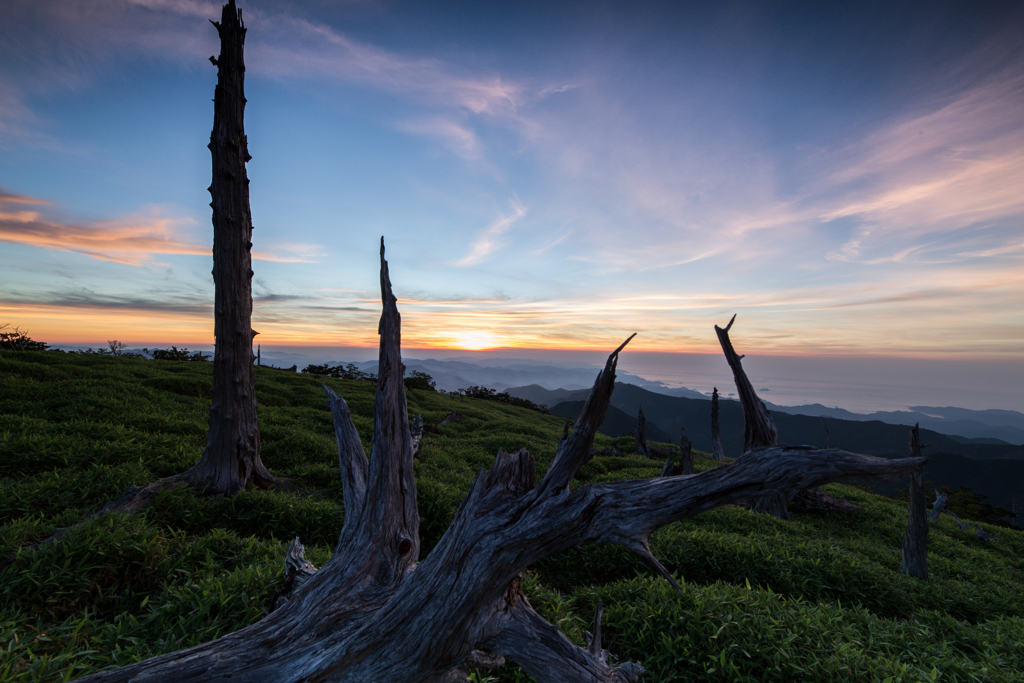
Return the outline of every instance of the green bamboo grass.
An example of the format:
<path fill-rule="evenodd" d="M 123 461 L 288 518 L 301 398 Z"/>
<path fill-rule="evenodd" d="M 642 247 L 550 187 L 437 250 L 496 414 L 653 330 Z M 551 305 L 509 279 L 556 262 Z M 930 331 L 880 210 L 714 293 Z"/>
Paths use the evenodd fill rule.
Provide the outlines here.
<path fill-rule="evenodd" d="M 371 435 L 373 384 L 257 368 L 257 383 L 264 462 L 275 476 L 291 479 L 309 495 L 248 491 L 229 499 L 200 497 L 187 490 L 166 491 L 142 515 L 109 515 L 76 528 L 59 542 L 40 551 L 18 550 L 86 517 L 133 485 L 184 471 L 200 457 L 205 440 L 211 368 L 206 364 L 49 352 L 0 352 L 0 554 L 18 554 L 0 582 L 0 681 L 60 681 L 204 642 L 252 623 L 266 614 L 280 587 L 283 555 L 290 539 L 299 535 L 317 566 L 327 561 L 344 517 L 333 431 L 320 380 L 346 398 L 365 444 Z M 615 655 L 643 662 L 650 681 L 1018 681 L 1024 679 L 1024 533 L 985 526 L 1003 540 L 988 544 L 944 519 L 932 525 L 928 583 L 898 574 L 905 505 L 850 487 L 834 485 L 825 488 L 866 508 L 858 513 L 797 514 L 791 523 L 727 506 L 660 530 L 652 539 L 652 550 L 685 586 L 679 594 L 619 547 L 586 547 L 548 558 L 530 570 L 523 584 L 537 609 L 580 643 L 599 597 L 605 603 L 605 644 Z M 464 418 L 426 436 L 416 465 L 424 553 L 440 539 L 478 467 L 490 465 L 498 448 L 527 448 L 537 458 L 539 475 L 549 464 L 565 420 L 514 406 L 411 389 L 408 410 L 430 424 L 457 410 Z M 574 485 L 659 475 L 662 463 L 631 457 L 598 457 L 582 469 Z M 477 681 L 527 681 L 516 666 L 497 672 L 475 672 Z M 599 436 L 597 446 L 631 450 L 631 440 Z M 720 464 L 697 457 L 698 471 Z"/>

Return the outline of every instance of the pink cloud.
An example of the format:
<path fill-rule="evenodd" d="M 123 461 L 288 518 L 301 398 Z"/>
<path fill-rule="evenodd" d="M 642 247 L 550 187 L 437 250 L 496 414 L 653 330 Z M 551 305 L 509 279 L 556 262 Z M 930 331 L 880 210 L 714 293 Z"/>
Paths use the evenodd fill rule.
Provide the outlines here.
<path fill-rule="evenodd" d="M 5 193 L 0 189 L 0 241 L 60 251 L 80 253 L 96 259 L 137 266 L 158 264 L 153 257 L 160 254 L 211 256 L 212 247 L 181 236 L 181 225 L 193 221 L 163 217 L 154 210 L 148 214 L 134 214 L 119 220 L 98 221 L 85 224 L 71 224 L 49 219 L 39 210 L 20 206 L 36 207 L 50 205 L 48 201 L 35 198 Z M 253 259 L 280 262 L 308 262 L 322 251 L 318 245 L 302 244 L 282 244 L 269 251 L 253 251 Z"/>

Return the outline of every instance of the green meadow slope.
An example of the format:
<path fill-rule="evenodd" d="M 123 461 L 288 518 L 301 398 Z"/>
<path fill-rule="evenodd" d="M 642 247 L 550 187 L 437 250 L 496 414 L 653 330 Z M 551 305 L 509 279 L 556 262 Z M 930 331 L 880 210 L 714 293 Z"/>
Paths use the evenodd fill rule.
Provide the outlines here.
<path fill-rule="evenodd" d="M 0 555 L 14 558 L 0 580 L 0 681 L 63 681 L 93 671 L 197 644 L 253 623 L 266 614 L 280 585 L 286 544 L 297 535 L 318 567 L 328 560 L 344 515 L 332 428 L 320 382 L 307 375 L 257 368 L 263 460 L 276 476 L 290 478 L 309 495 L 247 491 L 231 499 L 204 498 L 187 491 L 166 491 L 142 514 L 108 516 L 83 524 L 43 551 L 24 548 L 90 515 L 129 487 L 185 470 L 199 458 L 205 441 L 210 364 L 76 355 L 0 352 Z M 864 507 L 864 512 L 805 514 L 788 523 L 730 506 L 667 527 L 652 537 L 652 550 L 685 586 L 680 594 L 619 547 L 584 547 L 549 558 L 531 569 L 523 584 L 537 609 L 580 643 L 598 598 L 604 601 L 607 647 L 621 658 L 638 660 L 649 670 L 645 681 L 1024 681 L 1024 533 L 984 526 L 1003 540 L 987 544 L 946 518 L 932 525 L 929 567 L 933 579 L 925 584 L 897 573 L 906 511 L 900 502 L 834 484 L 826 489 Z M 490 465 L 498 448 L 529 448 L 542 474 L 550 462 L 565 419 L 497 403 L 412 389 L 408 397 L 410 414 L 435 423 L 454 409 L 465 417 L 425 437 L 416 470 L 425 554 L 436 544 L 478 468 Z M 633 457 L 599 457 L 580 470 L 579 483 L 657 476 L 662 464 Z M 327 378 L 326 382 L 348 401 L 364 443 L 370 442 L 373 384 Z M 526 677 L 511 664 L 499 672 L 476 672 L 476 680 L 525 681 Z M 597 446 L 632 450 L 631 440 L 599 436 Z M 718 464 L 698 457 L 698 471 Z"/>

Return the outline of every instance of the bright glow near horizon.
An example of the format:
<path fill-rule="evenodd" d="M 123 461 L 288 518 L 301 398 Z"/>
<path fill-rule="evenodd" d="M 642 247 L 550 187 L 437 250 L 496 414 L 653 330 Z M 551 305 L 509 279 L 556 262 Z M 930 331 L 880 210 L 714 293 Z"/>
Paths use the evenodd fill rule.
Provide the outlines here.
<path fill-rule="evenodd" d="M 632 350 L 716 353 L 714 326 L 736 314 L 744 349 L 761 354 L 888 356 L 1024 361 L 1024 6 L 1016 3 L 888 6 L 738 3 L 719 5 L 471 4 L 457 10 L 418 3 L 275 3 L 241 1 L 247 26 L 247 112 L 254 235 L 254 324 L 263 345 L 376 346 L 378 237 L 385 234 L 406 346 L 425 348 L 611 349 L 635 331 Z M 206 0 L 11 0 L 0 32 L 0 319 L 53 343 L 206 344 L 212 343 L 208 150 L 215 69 L 205 60 L 219 50 L 212 26 L 220 5 Z"/>

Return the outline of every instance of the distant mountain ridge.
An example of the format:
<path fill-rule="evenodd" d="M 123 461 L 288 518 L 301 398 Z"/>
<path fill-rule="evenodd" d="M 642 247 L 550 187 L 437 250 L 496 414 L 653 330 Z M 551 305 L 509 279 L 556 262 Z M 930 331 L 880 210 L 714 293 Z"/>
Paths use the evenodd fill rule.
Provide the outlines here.
<path fill-rule="evenodd" d="M 610 406 L 599 429 L 600 433 L 613 437 L 635 434 L 638 420 L 636 415 L 630 415 L 614 406 Z M 549 410 L 552 414 L 574 420 L 578 417 L 582 410 L 585 401 L 574 401 L 560 402 Z M 673 439 L 654 422 L 649 419 L 646 423 L 646 433 L 648 442 L 672 443 L 679 439 Z"/>
<path fill-rule="evenodd" d="M 573 391 L 589 389 L 600 369 L 597 365 L 581 362 L 548 363 L 540 361 L 511 358 L 489 358 L 481 362 L 471 359 L 455 358 L 447 360 L 406 358 L 407 371 L 425 372 L 433 377 L 439 389 L 450 391 L 478 385 L 501 391 L 513 389 L 522 390 L 534 385 L 548 391 L 559 392 L 550 396 L 550 401 L 534 401 L 553 405 Z M 818 403 L 793 406 L 783 406 L 765 401 L 770 410 L 789 414 L 831 418 L 859 422 L 879 421 L 890 424 L 911 426 L 915 424 L 942 434 L 990 443 L 994 439 L 1011 444 L 1024 444 L 1024 413 L 1008 410 L 974 410 L 952 407 L 911 406 L 905 411 L 880 411 L 868 414 L 862 414 Z M 629 373 L 619 372 L 619 380 L 664 396 L 709 400 L 709 395 L 684 387 L 669 387 L 663 382 L 649 380 Z M 264 351 L 264 363 L 286 367 L 294 363 L 301 368 L 307 363 L 292 355 Z M 361 371 L 375 373 L 377 362 L 373 360 L 354 363 Z M 729 387 L 719 387 L 724 390 L 723 405 L 736 401 L 727 396 Z M 330 366 L 348 361 L 329 361 Z"/>
<path fill-rule="evenodd" d="M 963 484 L 989 496 L 991 503 L 1010 509 L 1017 500 L 1024 501 L 1024 446 L 1001 443 L 965 442 L 923 427 L 921 433 L 926 453 L 932 460 L 927 471 L 929 480 L 954 487 Z M 780 444 L 830 446 L 888 458 L 907 457 L 909 428 L 876 420 L 848 420 L 825 416 L 796 415 L 783 412 L 776 406 L 769 409 L 779 431 Z M 707 452 L 711 452 L 710 400 L 667 396 L 625 383 L 616 382 L 611 404 L 629 416 L 635 416 L 641 404 L 647 419 L 669 435 L 673 443 L 678 443 L 678 435 L 683 427 L 695 448 Z M 558 414 L 571 412 L 566 404 L 585 400 L 589 390 L 570 391 L 562 390 L 550 391 L 534 385 L 509 389 L 508 393 L 545 405 Z M 737 401 L 721 401 L 720 418 L 723 446 L 728 457 L 737 457 L 743 449 L 743 411 Z"/>
<path fill-rule="evenodd" d="M 943 434 L 963 437 L 969 439 L 997 439 L 1010 444 L 1024 444 L 1024 414 L 1007 410 L 974 410 L 950 407 L 911 406 L 909 411 L 880 411 L 868 414 L 858 414 L 839 408 L 829 408 L 820 404 L 792 406 L 779 406 L 766 401 L 769 410 L 810 416 L 829 417 L 853 421 L 880 421 L 890 424 L 912 426 L 916 424 Z"/>

